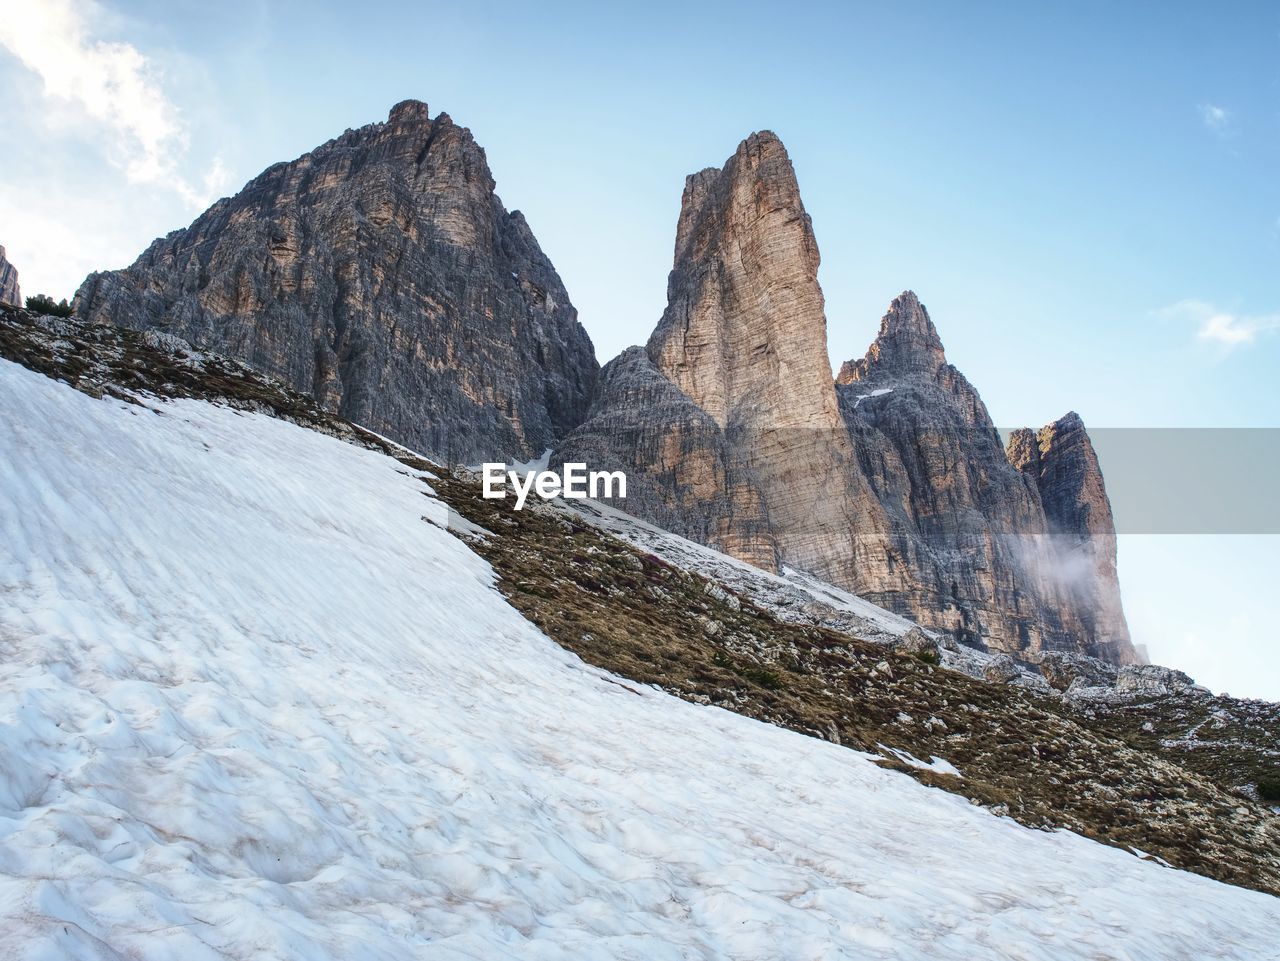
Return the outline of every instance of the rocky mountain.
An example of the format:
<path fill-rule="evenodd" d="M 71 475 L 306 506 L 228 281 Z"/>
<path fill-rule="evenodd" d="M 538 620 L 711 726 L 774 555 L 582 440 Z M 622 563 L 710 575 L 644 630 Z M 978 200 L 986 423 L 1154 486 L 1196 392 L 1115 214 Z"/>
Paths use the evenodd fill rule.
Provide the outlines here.
<path fill-rule="evenodd" d="M 454 461 L 537 456 L 583 420 L 599 373 L 594 351 L 558 276 L 520 212 L 508 212 L 498 198 L 484 152 L 469 132 L 442 113 L 432 119 L 421 101 L 395 105 L 386 121 L 348 132 L 291 162 L 273 165 L 232 198 L 220 200 L 188 227 L 158 240 L 130 267 L 87 277 L 74 300 L 77 317 L 137 329 L 159 329 L 240 360 L 316 398 L 326 408 L 414 448 Z"/>
<path fill-rule="evenodd" d="M 680 214 L 666 310 L 645 349 L 633 348 L 607 367 L 591 418 L 557 449 L 554 460 L 589 460 L 629 471 L 628 510 L 771 571 L 787 563 L 843 586 L 860 586 L 859 570 L 884 564 L 881 539 L 862 535 L 885 527 L 881 509 L 862 480 L 841 417 L 827 357 L 824 301 L 817 277 L 819 254 L 789 158 L 778 137 L 764 131 L 745 140 L 723 169 L 709 168 L 687 178 Z M 661 404 L 636 402 L 640 383 L 647 397 L 662 396 Z"/>
<path fill-rule="evenodd" d="M 0 304 L 6 304 L 17 307 L 23 306 L 16 268 L 7 260 L 6 251 L 3 245 L 0 245 Z"/>
<path fill-rule="evenodd" d="M 1043 651 L 1077 651 L 1122 664 L 1135 660 L 1119 599 L 1113 522 L 1100 470 L 1082 423 L 1074 413 L 1044 431 L 1044 460 L 1029 461 L 1023 431 L 1014 436 L 1008 455 L 977 391 L 946 358 L 942 342 L 925 307 L 910 290 L 894 300 L 864 358 L 842 364 L 837 380 L 842 411 L 864 472 L 891 519 L 890 534 L 899 555 L 909 559 L 913 580 L 906 593 L 896 596 L 868 587 L 869 598 L 951 632 L 961 641 L 1033 658 Z"/>
<path fill-rule="evenodd" d="M 770 571 L 796 567 L 972 645 L 1033 660 L 1046 651 L 1071 651 L 1123 664 L 1134 660 L 1116 583 L 1114 534 L 1102 479 L 1083 429 L 1050 431 L 1037 445 L 1039 461 L 1010 461 L 984 404 L 963 375 L 947 362 L 941 340 L 924 306 L 908 291 L 894 301 L 865 357 L 845 363 L 833 384 L 815 238 L 785 147 L 767 131 L 747 138 L 722 169 L 706 169 L 686 179 L 665 312 L 645 349 L 632 348 L 606 368 L 589 419 L 557 448 L 554 460 L 586 460 L 629 471 L 631 512 Z"/>
<path fill-rule="evenodd" d="M 1088 434 L 1080 417 L 1073 412 L 1035 433 L 1025 427 L 1011 434 L 1007 457 L 1012 464 L 1035 482 L 1058 556 L 1064 584 L 1083 623 L 1084 630 L 1093 636 L 1128 640 L 1129 635 L 1120 597 L 1116 567 L 1116 542 L 1114 522 L 1099 463 Z"/>
<path fill-rule="evenodd" d="M 467 130 L 409 100 L 394 107 L 387 121 L 349 132 L 292 162 L 272 167 L 187 227 L 157 241 L 128 269 L 90 275 L 76 296 L 75 313 L 88 321 L 170 333 L 270 374 L 345 418 L 443 460 L 528 459 L 554 447 L 553 464 L 571 460 L 629 473 L 629 512 L 767 570 L 799 569 L 976 646 L 1032 660 L 1044 651 L 1071 651 L 1122 664 L 1133 659 L 1116 584 L 1114 535 L 1100 471 L 1082 426 L 1065 420 L 1034 439 L 1015 435 L 1010 462 L 980 397 L 947 359 L 933 323 L 913 293 L 895 299 L 869 352 L 832 379 L 817 244 L 786 149 L 772 132 L 753 134 L 726 163 L 686 179 L 665 311 L 646 346 L 628 349 L 601 372 L 565 289 L 522 216 L 502 207 L 483 152 Z"/>

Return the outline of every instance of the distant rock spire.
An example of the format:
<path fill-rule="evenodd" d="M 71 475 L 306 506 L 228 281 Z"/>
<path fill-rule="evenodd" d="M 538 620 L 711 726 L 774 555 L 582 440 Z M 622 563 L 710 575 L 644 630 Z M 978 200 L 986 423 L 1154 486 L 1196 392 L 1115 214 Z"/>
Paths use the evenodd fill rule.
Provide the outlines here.
<path fill-rule="evenodd" d="M 1057 576 L 1064 591 L 1072 597 L 1090 636 L 1098 639 L 1099 649 L 1091 652 L 1117 663 L 1134 663 L 1139 659 L 1131 643 L 1120 595 L 1116 563 L 1117 549 L 1114 520 L 1097 455 L 1081 417 L 1072 411 L 1034 433 L 1025 427 L 1012 433 L 1006 452 L 1010 463 L 1036 484 L 1059 560 Z"/>
<path fill-rule="evenodd" d="M 16 269 L 7 259 L 5 247 L 0 244 L 0 303 L 18 307 L 22 307 L 22 299 L 18 279 L 18 273 Z"/>
<path fill-rule="evenodd" d="M 933 375 L 947 363 L 942 342 L 926 308 L 912 291 L 907 290 L 894 299 L 881 321 L 879 332 L 863 359 L 844 362 L 837 378 L 838 383 L 844 384 L 867 379 L 879 373 L 894 373 L 903 374 L 915 372 Z"/>

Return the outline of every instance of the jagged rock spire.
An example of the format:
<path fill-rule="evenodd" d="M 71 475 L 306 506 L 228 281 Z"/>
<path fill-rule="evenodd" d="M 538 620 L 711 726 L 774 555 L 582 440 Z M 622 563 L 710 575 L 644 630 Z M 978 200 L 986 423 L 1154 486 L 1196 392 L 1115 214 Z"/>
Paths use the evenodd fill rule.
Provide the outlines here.
<path fill-rule="evenodd" d="M 1060 563 L 1053 573 L 1073 600 L 1091 637 L 1101 638 L 1097 654 L 1117 663 L 1132 663 L 1137 660 L 1123 611 L 1116 568 L 1117 550 L 1114 520 L 1097 455 L 1081 417 L 1073 411 L 1035 432 L 1025 427 L 1012 433 L 1007 449 L 1008 461 L 1036 484 Z"/>
<path fill-rule="evenodd" d="M 637 496 L 627 506 L 659 522 L 676 517 L 683 532 L 746 560 L 776 569 L 782 561 L 840 584 L 853 584 L 858 571 L 882 564 L 877 536 L 887 523 L 860 477 L 831 378 L 823 297 L 817 280 L 818 250 L 788 154 L 776 135 L 766 131 L 745 138 L 722 168 L 707 168 L 685 179 L 666 309 L 644 352 L 630 352 L 610 366 L 588 422 L 571 435 L 553 459 L 588 454 L 605 463 L 625 465 Z"/>
<path fill-rule="evenodd" d="M 791 161 L 778 136 L 764 130 L 745 139 L 722 168 L 707 168 L 686 179 L 676 238 L 674 262 L 668 284 L 668 306 L 646 348 L 655 366 L 722 426 L 745 415 L 752 423 L 801 427 L 833 427 L 840 423 L 831 382 L 823 295 L 816 276 L 820 259 L 809 216 L 803 206 Z"/>
<path fill-rule="evenodd" d="M 942 342 L 926 308 L 912 291 L 907 290 L 894 299 L 881 321 L 879 332 L 863 359 L 844 362 L 836 381 L 842 384 L 868 379 L 879 373 L 896 374 L 921 373 L 934 376 L 947 363 Z"/>

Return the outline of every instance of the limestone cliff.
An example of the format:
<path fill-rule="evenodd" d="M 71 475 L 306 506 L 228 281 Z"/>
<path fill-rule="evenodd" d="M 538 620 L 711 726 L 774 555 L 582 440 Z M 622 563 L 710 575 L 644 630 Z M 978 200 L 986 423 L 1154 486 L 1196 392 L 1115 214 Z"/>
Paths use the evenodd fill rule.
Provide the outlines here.
<path fill-rule="evenodd" d="M 717 548 L 773 570 L 784 562 L 842 585 L 861 586 L 860 569 L 884 565 L 881 538 L 860 536 L 883 528 L 882 510 L 860 479 L 831 378 L 822 292 L 817 280 L 818 250 L 789 158 L 777 137 L 765 131 L 746 139 L 722 169 L 709 168 L 686 179 L 665 311 L 642 356 L 634 349 L 620 358 L 629 377 L 605 376 L 591 419 L 557 450 L 557 460 L 601 459 L 637 475 L 628 509 L 702 539 Z M 632 394 L 638 378 L 665 399 L 662 404 L 636 402 Z"/>
<path fill-rule="evenodd" d="M 1022 472 L 1012 467 L 984 403 L 965 377 L 946 360 L 942 342 L 925 307 L 910 290 L 895 299 L 882 320 L 879 333 L 863 358 L 844 363 L 837 378 L 842 410 L 864 472 L 891 519 L 890 538 L 911 566 L 910 586 L 897 596 L 870 588 L 868 597 L 969 643 L 1023 656 L 1051 650 L 1082 652 L 1123 663 L 1134 659 L 1120 607 L 1114 564 L 1115 544 L 1109 509 L 1093 512 L 1090 529 L 1071 496 L 1082 485 L 1091 504 L 1107 503 L 1095 457 L 1085 471 L 1085 456 L 1067 455 L 1075 469 L 1051 471 L 1042 488 L 1031 466 Z M 1069 446 L 1073 452 L 1089 442 L 1078 419 Z M 1110 557 L 1110 570 L 1092 560 L 1095 551 Z M 1052 488 L 1052 503 L 1043 494 Z"/>
<path fill-rule="evenodd" d="M 632 348 L 607 367 L 589 418 L 556 451 L 555 460 L 585 460 L 630 472 L 631 512 L 767 569 L 800 568 L 976 646 L 1031 657 L 1048 650 L 1083 652 L 1122 662 L 1132 659 L 1114 575 L 1114 535 L 1097 505 L 1102 483 L 1077 438 L 1062 436 L 1053 469 L 1020 470 L 1011 465 L 980 396 L 946 359 L 942 342 L 925 308 L 910 291 L 895 299 L 865 357 L 844 364 L 836 384 L 832 381 L 817 246 L 787 154 L 778 138 L 767 132 L 748 137 L 723 167 L 704 170 L 686 179 L 665 311 L 645 349 Z M 1093 565 L 1091 579 L 1076 578 L 1084 557 Z"/>
<path fill-rule="evenodd" d="M 18 307 L 23 306 L 16 268 L 7 260 L 6 251 L 3 245 L 0 245 L 0 303 Z"/>
<path fill-rule="evenodd" d="M 350 131 L 297 159 L 268 168 L 234 197 L 218 201 L 189 227 L 159 239 L 128 269 L 90 275 L 74 299 L 78 317 L 140 329 L 159 328 L 241 360 L 315 397 L 323 406 L 409 446 L 454 461 L 537 456 L 584 418 L 599 371 L 592 346 L 554 269 L 519 212 L 507 212 L 497 196 L 485 155 L 468 130 L 441 113 L 432 120 L 425 104 L 409 100 L 393 108 L 387 121 Z"/>
<path fill-rule="evenodd" d="M 1008 452 L 1009 462 L 1035 482 L 1058 555 L 1060 577 L 1082 621 L 1083 632 L 1107 646 L 1093 654 L 1114 662 L 1129 663 L 1136 659 L 1122 606 L 1116 567 L 1117 546 L 1113 517 L 1097 456 L 1081 418 L 1073 411 L 1036 433 L 1024 428 L 1011 435 Z"/>

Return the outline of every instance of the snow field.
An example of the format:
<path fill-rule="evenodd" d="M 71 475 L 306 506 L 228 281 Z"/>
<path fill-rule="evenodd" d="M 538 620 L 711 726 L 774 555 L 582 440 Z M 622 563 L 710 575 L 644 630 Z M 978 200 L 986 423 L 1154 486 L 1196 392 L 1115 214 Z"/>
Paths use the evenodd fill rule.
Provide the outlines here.
<path fill-rule="evenodd" d="M 1128 959 L 1273 959 L 1280 900 L 1161 867 L 1066 833 L 1036 833 L 873 764 L 861 754 L 721 711 L 692 705 L 586 666 L 524 621 L 496 592 L 489 567 L 446 530 L 447 512 L 415 473 L 390 459 L 278 421 L 193 401 L 137 406 L 95 399 L 0 360 L 0 957 L 7 959 L 637 959 Z"/>

